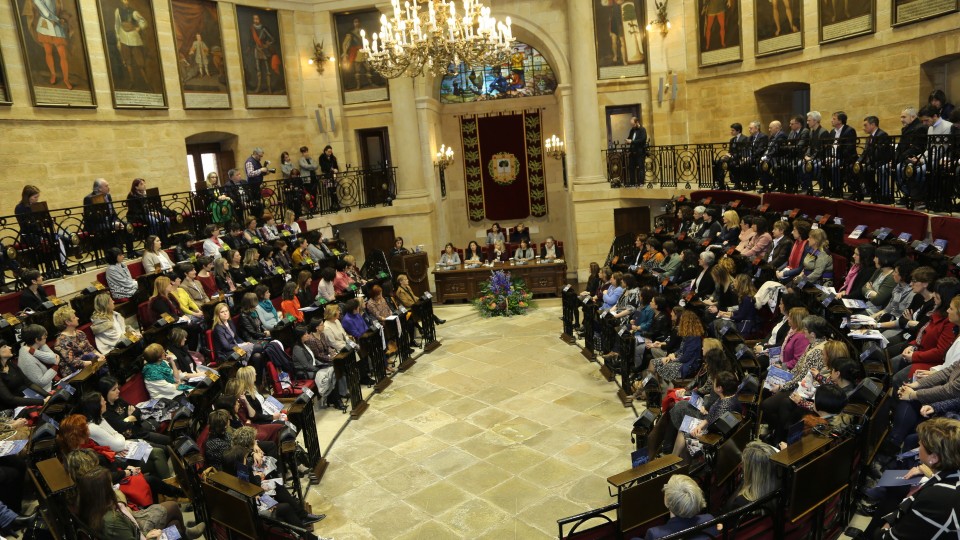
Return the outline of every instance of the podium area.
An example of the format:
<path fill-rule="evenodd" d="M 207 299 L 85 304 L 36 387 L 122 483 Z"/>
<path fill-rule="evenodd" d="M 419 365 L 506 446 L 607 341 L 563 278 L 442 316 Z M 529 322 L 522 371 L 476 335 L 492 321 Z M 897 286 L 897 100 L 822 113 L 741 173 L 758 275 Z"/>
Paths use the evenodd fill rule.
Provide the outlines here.
<path fill-rule="evenodd" d="M 482 266 L 475 268 L 465 268 L 463 264 L 451 269 L 437 269 L 433 271 L 436 287 L 436 301 L 441 304 L 449 300 L 466 300 L 471 301 L 479 297 L 481 284 L 490 279 L 491 272 L 501 270 L 511 273 L 511 277 L 522 279 L 533 294 L 550 294 L 559 297 L 566 282 L 567 263 L 556 263 L 513 265 L 499 263 L 493 267 Z"/>

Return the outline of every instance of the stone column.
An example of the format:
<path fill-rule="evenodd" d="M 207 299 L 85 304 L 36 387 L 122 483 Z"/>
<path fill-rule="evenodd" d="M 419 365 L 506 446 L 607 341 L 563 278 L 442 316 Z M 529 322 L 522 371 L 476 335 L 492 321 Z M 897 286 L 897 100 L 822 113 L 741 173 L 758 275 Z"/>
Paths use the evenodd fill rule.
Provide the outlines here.
<path fill-rule="evenodd" d="M 413 79 L 405 76 L 389 80 L 389 85 L 393 119 L 394 132 L 391 136 L 392 145 L 395 150 L 392 155 L 395 164 L 398 168 L 398 199 L 413 199 L 428 196 L 423 166 L 421 137 Z"/>
<path fill-rule="evenodd" d="M 574 159 L 574 166 L 570 172 L 571 182 L 574 186 L 594 184 L 605 182 L 605 178 L 602 172 L 601 135 L 596 77 L 597 73 L 596 51 L 594 25 L 588 23 L 593 20 L 592 3 L 582 0 L 567 0 L 567 16 L 571 72 L 576 74 L 571 77 L 572 99 L 572 131 L 566 131 L 568 154 L 575 154 L 580 159 Z M 564 102 L 565 130 L 567 119 L 566 101 Z"/>

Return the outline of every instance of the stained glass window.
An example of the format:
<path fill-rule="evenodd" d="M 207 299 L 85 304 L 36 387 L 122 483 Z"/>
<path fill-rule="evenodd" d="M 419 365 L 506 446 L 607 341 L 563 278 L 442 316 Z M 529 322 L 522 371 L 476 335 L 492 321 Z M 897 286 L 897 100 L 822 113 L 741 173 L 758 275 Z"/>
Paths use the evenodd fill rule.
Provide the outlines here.
<path fill-rule="evenodd" d="M 517 42 L 509 61 L 497 66 L 486 65 L 481 67 L 471 66 L 461 63 L 454 72 L 444 77 L 440 86 L 440 103 L 463 103 L 496 99 L 514 98 L 553 94 L 557 85 L 556 77 L 550 65 L 540 52 L 527 44 Z"/>

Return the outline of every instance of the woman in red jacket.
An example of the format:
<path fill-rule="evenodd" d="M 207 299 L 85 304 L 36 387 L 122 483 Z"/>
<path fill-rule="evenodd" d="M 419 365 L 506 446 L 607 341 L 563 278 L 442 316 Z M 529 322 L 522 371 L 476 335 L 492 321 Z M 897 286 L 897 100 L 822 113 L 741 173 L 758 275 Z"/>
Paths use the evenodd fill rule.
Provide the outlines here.
<path fill-rule="evenodd" d="M 921 327 L 914 340 L 901 354 L 890 361 L 896 373 L 892 381 L 893 387 L 898 388 L 912 377 L 917 370 L 926 370 L 943 363 L 947 351 L 957 337 L 957 329 L 954 323 L 950 321 L 947 315 L 947 309 L 953 299 L 960 291 L 960 282 L 955 278 L 941 278 L 934 284 L 934 296 L 935 306 L 927 323 Z"/>

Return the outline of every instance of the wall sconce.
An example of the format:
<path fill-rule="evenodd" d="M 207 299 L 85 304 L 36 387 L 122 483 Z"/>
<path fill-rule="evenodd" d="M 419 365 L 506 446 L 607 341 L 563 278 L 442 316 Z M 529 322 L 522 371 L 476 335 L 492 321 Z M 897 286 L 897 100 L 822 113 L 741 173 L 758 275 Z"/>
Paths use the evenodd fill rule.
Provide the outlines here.
<path fill-rule="evenodd" d="M 441 197 L 446 197 L 445 169 L 453 163 L 454 159 L 454 153 L 452 148 L 441 145 L 435 156 L 434 166 L 438 167 L 439 171 L 441 192 Z"/>
<path fill-rule="evenodd" d="M 646 25 L 646 30 L 649 32 L 653 30 L 653 25 L 659 26 L 661 35 L 665 38 L 671 27 L 671 25 L 668 19 L 667 8 L 668 0 L 659 1 L 655 0 L 656 18 Z"/>
<path fill-rule="evenodd" d="M 566 161 L 565 158 L 566 155 L 564 147 L 564 141 L 555 135 L 553 135 L 545 141 L 546 154 L 556 159 L 560 159 L 562 164 L 563 178 L 563 185 L 566 190 L 568 185 Z"/>
<path fill-rule="evenodd" d="M 308 63 L 315 66 L 319 74 L 323 74 L 325 68 L 324 63 L 327 59 L 323 51 L 324 44 L 322 40 L 319 44 L 314 39 L 314 48 L 313 57 L 308 60 Z"/>

